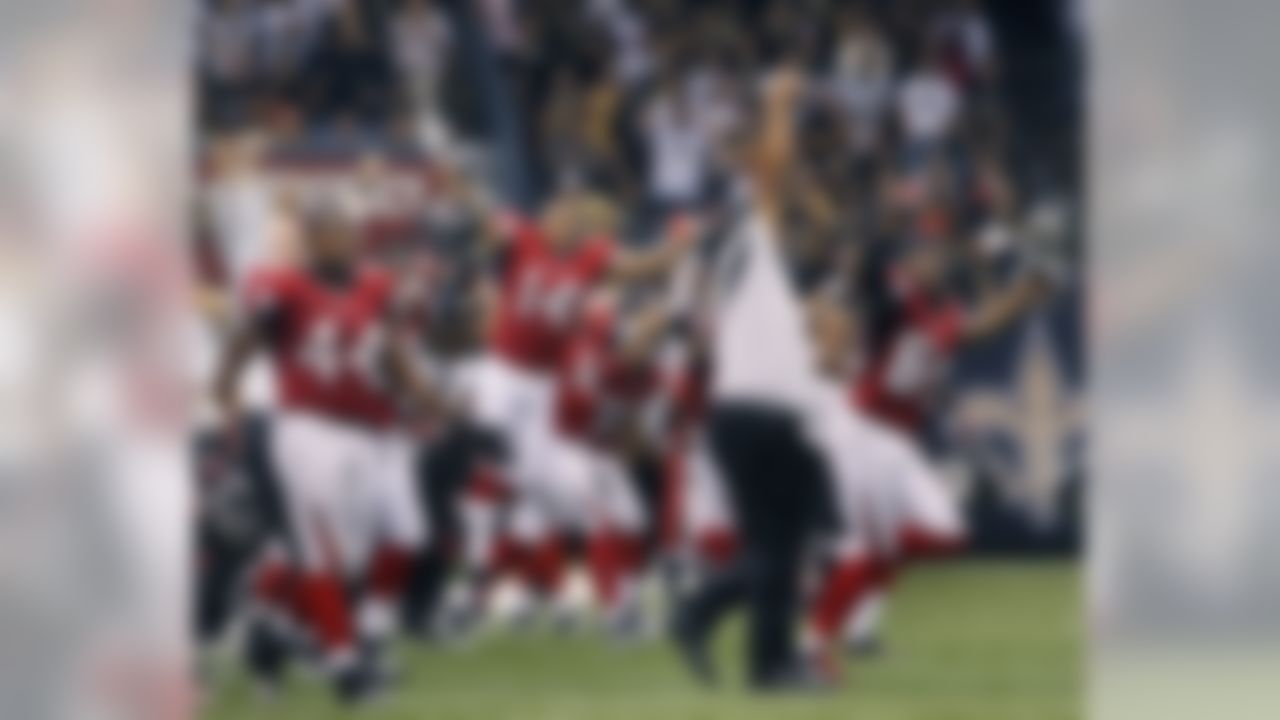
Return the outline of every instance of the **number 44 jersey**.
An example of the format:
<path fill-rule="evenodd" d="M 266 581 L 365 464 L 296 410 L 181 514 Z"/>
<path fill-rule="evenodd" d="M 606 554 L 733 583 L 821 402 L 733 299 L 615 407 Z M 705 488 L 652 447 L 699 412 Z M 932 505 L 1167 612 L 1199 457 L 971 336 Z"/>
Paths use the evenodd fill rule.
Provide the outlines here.
<path fill-rule="evenodd" d="M 317 414 L 357 425 L 379 428 L 392 424 L 398 416 L 387 370 L 387 346 L 396 286 L 390 274 L 375 268 L 360 268 L 343 282 L 327 281 L 302 268 L 270 268 L 251 275 L 245 289 L 247 309 L 269 347 L 281 402 L 286 410 Z"/>
<path fill-rule="evenodd" d="M 497 354 L 525 369 L 549 375 L 555 372 L 580 321 L 583 302 L 591 290 L 604 277 L 613 259 L 615 243 L 607 237 L 593 237 L 572 248 L 557 251 L 535 223 L 512 219 L 510 225 L 511 242 L 506 270 L 503 274 L 493 344 Z"/>

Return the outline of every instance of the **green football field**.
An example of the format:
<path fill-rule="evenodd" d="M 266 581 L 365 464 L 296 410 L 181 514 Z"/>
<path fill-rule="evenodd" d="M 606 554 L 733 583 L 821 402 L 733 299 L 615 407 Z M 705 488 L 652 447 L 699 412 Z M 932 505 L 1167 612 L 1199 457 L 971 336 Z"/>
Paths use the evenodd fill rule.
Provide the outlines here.
<path fill-rule="evenodd" d="M 891 606 L 887 653 L 881 659 L 850 665 L 843 690 L 818 698 L 769 698 L 750 695 L 735 683 L 716 691 L 703 690 L 687 678 L 669 647 L 662 643 L 627 649 L 612 647 L 590 633 L 571 638 L 534 634 L 518 637 L 491 636 L 467 648 L 452 650 L 406 647 L 403 658 L 407 677 L 395 693 L 358 713 L 360 717 L 395 719 L 422 718 L 446 720 L 740 720 L 767 719 L 972 720 L 1052 720 L 1082 717 L 1081 636 L 1077 566 L 1066 563 L 965 562 L 916 569 L 905 576 Z M 217 692 L 207 699 L 204 716 L 210 720 L 320 720 L 351 715 L 335 708 L 324 688 L 308 678 L 297 676 L 285 694 L 272 700 L 260 699 L 236 672 L 224 667 Z M 737 676 L 740 634 L 732 623 L 719 640 L 723 674 Z"/>

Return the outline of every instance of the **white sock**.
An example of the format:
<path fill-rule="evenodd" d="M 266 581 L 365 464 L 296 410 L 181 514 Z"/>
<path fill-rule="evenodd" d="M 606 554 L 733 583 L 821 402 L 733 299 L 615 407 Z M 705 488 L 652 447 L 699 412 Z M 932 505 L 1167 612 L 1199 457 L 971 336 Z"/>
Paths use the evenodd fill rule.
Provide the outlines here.
<path fill-rule="evenodd" d="M 873 590 L 860 602 L 853 615 L 845 625 L 846 639 L 856 642 L 872 640 L 878 636 L 882 625 L 885 612 L 886 596 L 882 590 Z"/>
<path fill-rule="evenodd" d="M 463 501 L 461 508 L 464 532 L 463 563 L 469 569 L 482 569 L 488 567 L 492 553 L 498 512 L 495 504 L 489 502 L 471 501 Z"/>
<path fill-rule="evenodd" d="M 322 662 L 324 671 L 331 677 L 335 677 L 351 669 L 356 664 L 357 656 L 354 648 L 348 646 L 327 651 Z"/>
<path fill-rule="evenodd" d="M 367 598 L 362 603 L 359 610 L 358 621 L 360 632 L 364 638 L 378 642 L 383 642 L 391 636 L 396 627 L 396 605 L 388 599 L 382 598 Z"/>

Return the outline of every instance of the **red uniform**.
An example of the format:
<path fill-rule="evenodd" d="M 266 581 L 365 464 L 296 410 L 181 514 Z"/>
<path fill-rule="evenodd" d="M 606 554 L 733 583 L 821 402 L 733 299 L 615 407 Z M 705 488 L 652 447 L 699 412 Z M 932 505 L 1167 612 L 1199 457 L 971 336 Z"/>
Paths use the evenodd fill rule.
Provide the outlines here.
<path fill-rule="evenodd" d="M 697 432 L 704 422 L 709 396 L 709 367 L 692 353 L 687 341 L 678 345 L 669 345 L 663 348 L 656 361 L 655 380 L 649 402 L 654 405 L 659 440 L 665 453 L 663 487 L 660 510 L 660 533 L 664 546 L 674 548 L 684 539 L 692 523 L 688 509 L 691 487 L 692 455 Z M 718 536 L 711 541 L 727 547 L 724 535 L 729 531 L 718 525 L 712 532 Z"/>
<path fill-rule="evenodd" d="M 647 363 L 635 364 L 622 357 L 614 341 L 615 314 L 606 308 L 594 308 L 584 314 L 578 328 L 566 342 L 557 371 L 555 418 L 557 429 L 567 437 L 588 442 L 597 441 L 599 433 L 610 421 L 635 412 L 654 386 L 653 368 Z"/>
<path fill-rule="evenodd" d="M 605 237 L 591 239 L 573 249 L 562 252 L 556 250 L 536 225 L 527 221 L 513 221 L 509 263 L 503 280 L 493 343 L 497 353 L 518 365 L 539 372 L 553 372 L 560 363 L 580 315 L 582 302 L 589 291 L 606 273 L 612 260 L 614 243 Z"/>
<path fill-rule="evenodd" d="M 938 391 L 940 382 L 961 339 L 963 309 L 958 303 L 937 297 L 907 283 L 899 277 L 895 279 L 892 286 L 900 316 L 892 333 L 872 354 L 855 381 L 853 392 L 855 404 L 869 415 L 914 435 L 922 430 Z"/>
<path fill-rule="evenodd" d="M 262 271 L 251 277 L 247 288 L 248 304 L 267 333 L 282 404 L 285 408 L 310 412 L 358 424 L 384 428 L 396 419 L 396 407 L 387 389 L 384 365 L 388 322 L 395 289 L 390 275 L 372 268 L 359 269 L 349 283 L 339 286 L 328 284 L 303 269 L 281 268 Z"/>
<path fill-rule="evenodd" d="M 676 366 L 665 370 L 659 389 L 661 399 L 670 404 L 671 425 L 673 433 L 684 434 L 691 428 L 701 425 L 706 415 L 709 399 L 710 382 L 709 371 L 705 363 L 694 359 L 682 359 Z"/>

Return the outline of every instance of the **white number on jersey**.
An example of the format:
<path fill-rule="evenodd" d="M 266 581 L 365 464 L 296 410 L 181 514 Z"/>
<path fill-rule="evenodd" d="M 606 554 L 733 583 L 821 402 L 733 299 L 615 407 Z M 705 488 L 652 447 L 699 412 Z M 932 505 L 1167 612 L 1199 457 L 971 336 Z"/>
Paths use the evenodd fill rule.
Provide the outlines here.
<path fill-rule="evenodd" d="M 577 282 L 567 279 L 556 282 L 543 271 L 535 268 L 522 275 L 517 293 L 517 306 L 521 315 L 526 318 L 540 320 L 553 327 L 565 327 L 572 320 L 575 308 L 580 298 L 582 289 Z"/>
<path fill-rule="evenodd" d="M 312 325 L 300 350 L 302 362 L 316 377 L 324 382 L 333 382 L 344 372 L 351 372 L 360 377 L 374 387 L 386 385 L 382 366 L 387 344 L 385 330 L 378 324 L 367 324 L 353 343 L 343 345 L 340 329 L 335 319 L 326 317 Z"/>

